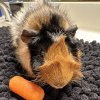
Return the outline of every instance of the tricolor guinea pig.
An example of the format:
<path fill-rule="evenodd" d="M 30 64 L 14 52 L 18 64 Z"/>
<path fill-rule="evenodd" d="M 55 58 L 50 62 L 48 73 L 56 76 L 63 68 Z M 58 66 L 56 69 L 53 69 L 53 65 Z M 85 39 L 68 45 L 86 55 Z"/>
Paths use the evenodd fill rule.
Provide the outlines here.
<path fill-rule="evenodd" d="M 66 12 L 67 11 L 61 8 L 63 7 L 56 6 L 45 2 L 41 4 L 37 3 L 33 5 L 31 4 L 27 7 L 22 8 L 15 16 L 12 21 L 11 29 L 11 33 L 13 44 L 13 45 L 16 49 L 16 55 L 23 68 L 27 71 L 27 73 L 30 77 L 37 78 L 39 82 L 41 82 L 46 83 L 55 88 L 62 88 L 70 82 L 74 80 L 80 79 L 82 76 L 82 74 L 80 70 L 81 66 L 80 54 L 80 50 L 77 47 L 77 43 L 75 38 L 75 34 L 77 30 L 77 26 L 72 24 L 70 20 L 68 18 Z"/>

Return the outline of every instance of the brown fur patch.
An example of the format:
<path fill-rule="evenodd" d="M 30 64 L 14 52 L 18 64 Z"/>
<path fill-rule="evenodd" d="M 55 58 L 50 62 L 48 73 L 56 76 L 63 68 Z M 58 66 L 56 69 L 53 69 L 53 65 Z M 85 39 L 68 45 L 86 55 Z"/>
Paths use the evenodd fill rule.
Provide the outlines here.
<path fill-rule="evenodd" d="M 29 50 L 26 44 L 20 40 L 19 43 L 19 45 L 17 49 L 16 50 L 17 55 L 19 60 L 22 65 L 22 66 L 26 71 L 27 69 L 27 71 L 29 75 L 33 75 L 30 62 L 30 55 Z"/>
<path fill-rule="evenodd" d="M 26 25 L 25 23 L 25 28 L 23 29 L 32 29 L 38 31 L 40 30 L 42 26 L 41 25 L 38 19 L 39 18 L 34 18 L 34 16 L 32 14 L 28 19 Z"/>
<path fill-rule="evenodd" d="M 62 35 L 60 41 L 55 43 L 49 48 L 47 53 L 45 57 L 45 62 L 43 66 L 42 67 L 41 65 L 39 69 L 42 74 L 42 79 L 44 79 L 47 83 L 56 88 L 61 88 L 65 86 L 67 84 L 74 78 L 78 77 L 78 78 L 82 76 L 81 72 L 80 71 L 80 66 L 81 66 L 80 62 L 76 62 L 73 58 L 71 54 L 68 52 L 68 48 L 65 43 L 65 40 L 63 36 Z"/>

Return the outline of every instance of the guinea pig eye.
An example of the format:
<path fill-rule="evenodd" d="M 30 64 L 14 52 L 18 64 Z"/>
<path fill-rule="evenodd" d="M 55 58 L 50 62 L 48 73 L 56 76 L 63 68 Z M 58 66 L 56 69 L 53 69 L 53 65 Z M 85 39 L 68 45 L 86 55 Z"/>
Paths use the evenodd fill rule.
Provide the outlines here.
<path fill-rule="evenodd" d="M 32 44 L 36 44 L 40 39 L 40 37 L 39 36 L 35 36 L 33 37 L 32 38 Z"/>
<path fill-rule="evenodd" d="M 78 29 L 77 25 L 72 25 L 74 26 L 70 26 L 65 33 L 66 35 L 70 35 L 70 36 L 74 37 L 77 30 Z"/>

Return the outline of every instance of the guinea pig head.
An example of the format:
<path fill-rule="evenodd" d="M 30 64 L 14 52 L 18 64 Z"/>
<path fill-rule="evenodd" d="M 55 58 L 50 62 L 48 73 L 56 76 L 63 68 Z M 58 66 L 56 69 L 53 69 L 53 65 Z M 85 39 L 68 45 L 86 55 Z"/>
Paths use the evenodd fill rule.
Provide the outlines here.
<path fill-rule="evenodd" d="M 75 60 L 69 51 L 67 46 L 66 46 L 64 37 L 62 35 L 58 42 L 53 43 L 49 48 L 46 54 L 45 55 L 44 64 L 37 69 L 41 72 L 41 79 L 43 80 L 50 85 L 55 88 L 62 88 L 66 85 L 71 81 L 76 79 L 80 79 L 78 78 L 82 77 L 82 74 L 80 70 L 81 63 Z"/>

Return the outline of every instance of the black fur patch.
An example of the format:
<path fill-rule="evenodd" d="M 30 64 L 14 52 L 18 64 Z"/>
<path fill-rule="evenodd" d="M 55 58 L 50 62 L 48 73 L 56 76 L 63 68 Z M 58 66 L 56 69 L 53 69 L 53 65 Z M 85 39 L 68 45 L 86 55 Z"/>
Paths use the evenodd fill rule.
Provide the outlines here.
<path fill-rule="evenodd" d="M 49 47 L 53 44 L 53 40 L 51 38 L 48 34 L 49 31 L 49 34 L 54 35 L 55 35 L 59 36 L 63 33 L 67 31 L 62 28 L 64 27 L 60 27 L 60 23 L 59 22 L 61 21 L 59 21 L 61 17 L 60 16 L 56 14 L 52 14 L 52 16 L 50 20 L 50 23 L 48 24 L 42 24 L 42 28 L 39 33 L 37 38 L 38 38 L 36 42 L 35 40 L 35 43 L 33 38 L 30 44 L 29 43 L 29 48 L 31 56 L 31 62 L 32 68 L 33 70 L 39 66 L 41 66 L 44 62 L 44 55 L 47 51 Z M 77 47 L 75 42 L 74 39 L 67 34 L 66 33 L 67 37 L 65 41 L 67 42 L 70 52 L 75 56 L 78 56 L 76 55 L 77 49 Z"/>
<path fill-rule="evenodd" d="M 78 55 L 77 56 L 78 49 L 77 44 L 77 40 L 76 40 L 71 36 L 69 35 L 65 40 L 68 45 L 69 49 L 69 50 L 72 54 L 73 56 L 77 57 Z"/>
<path fill-rule="evenodd" d="M 51 39 L 46 36 L 42 35 L 39 35 L 39 39 L 40 38 L 37 42 L 34 43 L 33 41 L 34 41 L 33 39 L 32 41 L 29 45 L 29 48 L 31 56 L 31 62 L 32 68 L 33 70 L 39 66 L 41 66 L 44 62 L 44 55 L 52 43 Z M 33 43 L 32 44 L 32 42 L 33 42 Z"/>
<path fill-rule="evenodd" d="M 42 24 L 42 28 L 39 33 L 37 38 L 40 38 L 36 41 L 33 39 L 29 45 L 29 48 L 31 56 L 31 63 L 33 71 L 35 67 L 36 69 L 37 67 L 42 65 L 44 62 L 44 55 L 47 51 L 50 46 L 51 46 L 53 42 L 51 38 L 48 34 L 48 32 L 52 35 L 58 35 L 58 33 L 64 29 L 60 27 L 59 24 L 60 16 L 55 14 L 50 15 L 52 16 L 50 20 L 50 23 L 48 24 Z"/>
<path fill-rule="evenodd" d="M 63 27 L 60 27 L 60 21 L 58 20 L 61 20 L 61 16 L 56 14 L 51 14 L 51 16 L 50 23 L 46 24 L 43 23 L 42 25 L 42 29 L 40 30 L 40 34 L 47 35 L 48 35 L 47 32 L 51 33 L 53 35 L 57 35 L 57 36 L 61 34 L 62 34 L 63 30 L 64 31 Z"/>
<path fill-rule="evenodd" d="M 29 45 L 29 48 L 31 56 L 31 62 L 32 68 L 34 71 L 34 67 L 35 68 L 42 65 L 44 62 L 44 55 L 48 49 L 52 44 L 53 42 L 51 38 L 48 34 L 48 32 L 52 35 L 56 34 L 57 35 L 59 34 L 62 29 L 59 25 L 60 16 L 59 16 L 55 14 L 53 15 L 52 13 L 51 17 L 52 16 L 50 20 L 50 23 L 48 24 L 42 24 L 42 28 L 39 33 L 37 38 L 40 38 L 36 41 L 35 42 L 34 44 L 34 38 Z"/>

